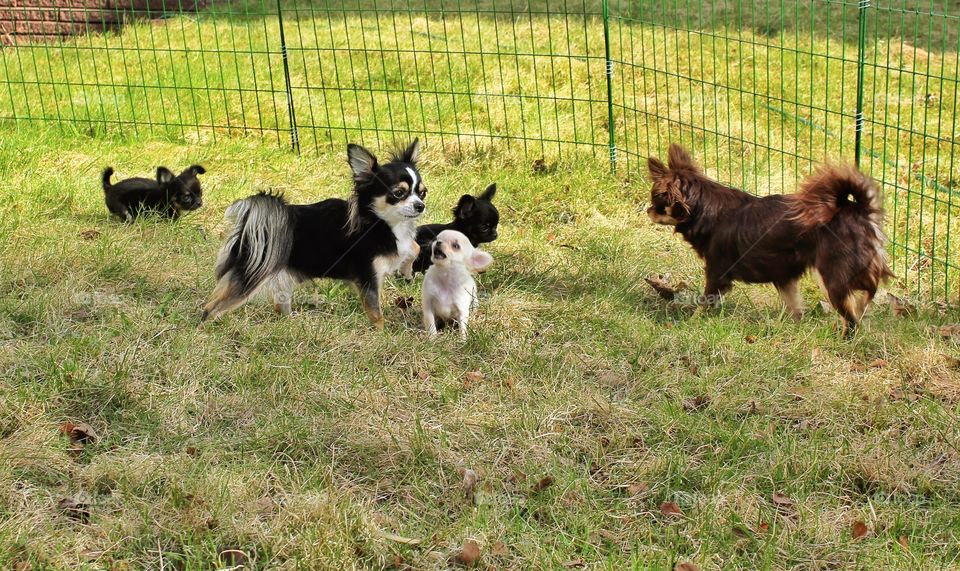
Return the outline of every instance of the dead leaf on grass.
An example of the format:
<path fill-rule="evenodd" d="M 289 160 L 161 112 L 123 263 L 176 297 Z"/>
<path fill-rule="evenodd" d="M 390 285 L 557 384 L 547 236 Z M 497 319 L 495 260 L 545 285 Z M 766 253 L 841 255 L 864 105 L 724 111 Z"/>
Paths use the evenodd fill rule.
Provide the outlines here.
<path fill-rule="evenodd" d="M 674 286 L 671 282 L 671 274 L 656 274 L 643 280 L 653 288 L 656 293 L 664 300 L 671 301 L 675 299 L 677 293 L 687 288 L 682 282 Z"/>
<path fill-rule="evenodd" d="M 482 372 L 478 371 L 469 371 L 464 374 L 463 381 L 463 389 L 469 389 L 476 385 L 480 384 L 485 380 L 485 376 Z"/>
<path fill-rule="evenodd" d="M 749 335 L 745 337 L 745 339 L 746 343 L 751 344 L 753 344 L 757 342 L 757 337 L 753 335 Z"/>
<path fill-rule="evenodd" d="M 481 552 L 479 544 L 475 540 L 468 539 L 463 544 L 456 554 L 452 557 L 452 562 L 457 565 L 465 567 L 472 567 L 476 565 L 480 558 Z"/>
<path fill-rule="evenodd" d="M 400 309 L 405 310 L 409 308 L 414 306 L 415 302 L 414 297 L 410 296 L 397 296 L 394 301 L 394 305 Z"/>
<path fill-rule="evenodd" d="M 476 472 L 471 469 L 465 469 L 463 472 L 463 477 L 462 486 L 465 497 L 470 503 L 474 503 L 475 499 L 475 489 L 479 478 Z"/>
<path fill-rule="evenodd" d="M 681 508 L 674 502 L 665 502 L 660 505 L 660 512 L 663 516 L 668 517 L 679 517 L 683 515 Z"/>
<path fill-rule="evenodd" d="M 916 309 L 914 305 L 907 300 L 898 297 L 888 292 L 887 296 L 892 310 L 895 316 L 900 317 L 907 317 L 916 313 Z"/>
<path fill-rule="evenodd" d="M 555 481 L 553 477 L 548 475 L 540 479 L 531 489 L 531 494 L 536 494 L 553 485 Z"/>
<path fill-rule="evenodd" d="M 241 567 L 246 565 L 249 559 L 249 557 L 247 553 L 240 549 L 231 547 L 220 550 L 218 557 L 221 563 L 229 567 Z"/>
<path fill-rule="evenodd" d="M 909 549 L 909 542 L 907 536 L 901 534 L 898 538 L 897 542 L 905 549 Z"/>
<path fill-rule="evenodd" d="M 629 495 L 636 496 L 645 493 L 649 490 L 649 485 L 645 482 L 639 482 L 637 483 L 630 484 L 627 488 Z"/>
<path fill-rule="evenodd" d="M 762 534 L 766 534 L 769 530 L 769 524 L 765 522 L 761 523 L 758 527 L 758 533 Z"/>
<path fill-rule="evenodd" d="M 571 569 L 584 568 L 586 567 L 586 563 L 580 559 L 574 560 L 569 560 L 562 563 L 562 567 Z"/>
<path fill-rule="evenodd" d="M 675 567 L 675 571 L 699 571 L 699 567 L 695 564 L 690 562 L 682 562 Z"/>
<path fill-rule="evenodd" d="M 81 238 L 88 241 L 93 240 L 101 236 L 101 232 L 95 229 L 87 229 L 80 232 L 79 234 Z"/>
<path fill-rule="evenodd" d="M 63 498 L 58 503 L 58 509 L 67 516 L 82 523 L 88 522 L 90 517 L 89 505 L 71 498 Z"/>
<path fill-rule="evenodd" d="M 706 395 L 697 395 L 697 396 L 683 400 L 682 403 L 684 409 L 689 412 L 699 411 L 705 409 L 710 403 L 710 397 Z"/>
<path fill-rule="evenodd" d="M 857 520 L 853 523 L 851 527 L 851 534 L 853 539 L 859 539 L 865 537 L 868 533 L 868 528 L 866 524 L 862 521 Z"/>

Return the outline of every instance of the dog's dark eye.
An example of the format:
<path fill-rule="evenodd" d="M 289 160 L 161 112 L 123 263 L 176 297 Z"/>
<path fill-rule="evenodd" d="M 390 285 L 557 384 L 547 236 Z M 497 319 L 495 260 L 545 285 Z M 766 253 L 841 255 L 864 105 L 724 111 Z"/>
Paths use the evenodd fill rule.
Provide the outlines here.
<path fill-rule="evenodd" d="M 418 188 L 418 194 L 421 199 L 425 198 L 427 194 L 428 190 L 425 186 L 421 184 Z"/>
<path fill-rule="evenodd" d="M 405 187 L 400 186 L 393 189 L 391 194 L 394 198 L 398 199 L 402 199 L 406 196 L 408 192 Z"/>
<path fill-rule="evenodd" d="M 454 250 L 459 250 L 460 248 L 460 246 L 458 242 L 454 242 L 453 241 L 452 246 Z"/>

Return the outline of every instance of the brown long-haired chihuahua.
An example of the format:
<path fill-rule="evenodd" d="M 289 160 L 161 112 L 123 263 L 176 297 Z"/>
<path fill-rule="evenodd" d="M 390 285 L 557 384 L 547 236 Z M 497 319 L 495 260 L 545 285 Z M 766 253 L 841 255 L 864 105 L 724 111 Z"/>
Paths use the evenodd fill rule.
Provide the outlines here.
<path fill-rule="evenodd" d="M 705 261 L 706 283 L 703 300 L 718 304 L 722 295 L 730 291 L 735 281 L 774 284 L 787 308 L 796 319 L 803 313 L 797 281 L 812 268 L 822 290 L 843 319 L 843 331 L 853 332 L 881 283 L 893 275 L 887 265 L 882 228 L 883 212 L 877 187 L 869 177 L 850 166 L 824 166 L 805 180 L 797 194 L 756 197 L 709 179 L 681 146 L 675 144 L 670 146 L 667 166 L 655 157 L 648 158 L 648 168 L 652 179 L 651 204 L 647 212 L 653 222 L 673 226 Z"/>

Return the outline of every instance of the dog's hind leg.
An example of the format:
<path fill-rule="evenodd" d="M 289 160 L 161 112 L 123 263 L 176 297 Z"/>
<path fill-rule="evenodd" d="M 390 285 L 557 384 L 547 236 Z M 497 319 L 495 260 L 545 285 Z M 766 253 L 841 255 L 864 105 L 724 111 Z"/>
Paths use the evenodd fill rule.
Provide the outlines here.
<path fill-rule="evenodd" d="M 803 304 L 798 285 L 799 279 L 788 282 L 775 284 L 779 294 L 785 306 L 795 320 L 799 320 L 802 316 L 803 312 Z"/>
<path fill-rule="evenodd" d="M 274 311 L 280 315 L 290 315 L 292 311 L 292 299 L 293 291 L 296 285 L 293 276 L 286 272 L 279 272 L 268 281 L 263 287 L 272 295 Z"/>
<path fill-rule="evenodd" d="M 251 295 L 247 294 L 242 294 L 238 285 L 233 282 L 232 277 L 232 272 L 228 272 L 219 280 L 209 301 L 204 307 L 203 314 L 201 320 L 203 322 L 210 320 L 214 320 L 222 314 L 230 311 L 238 307 L 247 301 Z"/>

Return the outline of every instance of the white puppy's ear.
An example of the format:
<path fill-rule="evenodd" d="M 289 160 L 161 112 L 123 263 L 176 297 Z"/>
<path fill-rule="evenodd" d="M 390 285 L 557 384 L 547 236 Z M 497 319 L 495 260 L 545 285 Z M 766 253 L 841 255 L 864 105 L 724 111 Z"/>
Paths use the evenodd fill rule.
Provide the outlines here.
<path fill-rule="evenodd" d="M 470 271 L 475 272 L 481 272 L 488 268 L 493 263 L 493 257 L 488 253 L 482 250 L 476 249 L 470 256 L 467 261 L 467 266 Z"/>

